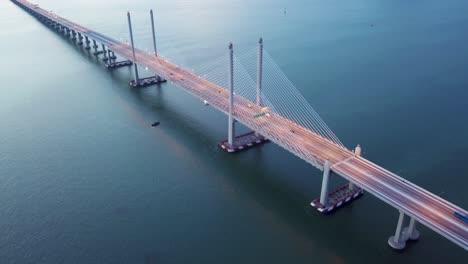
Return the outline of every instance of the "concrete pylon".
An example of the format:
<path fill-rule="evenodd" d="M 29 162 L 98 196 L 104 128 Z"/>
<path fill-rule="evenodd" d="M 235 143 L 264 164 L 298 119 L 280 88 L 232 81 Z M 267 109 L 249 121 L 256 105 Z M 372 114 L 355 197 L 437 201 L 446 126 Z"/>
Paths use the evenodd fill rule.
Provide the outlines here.
<path fill-rule="evenodd" d="M 133 60 L 134 64 L 135 82 L 137 84 L 138 84 L 139 78 L 137 63 L 135 53 L 134 42 L 132 28 L 130 12 L 127 12 L 128 21 L 130 37 L 131 41 L 132 51 Z"/>
<path fill-rule="evenodd" d="M 152 36 L 153 42 L 154 54 L 156 58 L 158 55 L 157 50 L 156 37 L 155 30 L 154 19 L 153 10 L 150 10 L 150 15 L 152 30 Z M 156 75 L 156 79 L 159 81 L 161 81 L 161 77 L 158 75 Z"/>
<path fill-rule="evenodd" d="M 230 42 L 229 46 L 228 77 L 229 100 L 229 104 L 228 123 L 228 144 L 232 146 L 233 146 L 233 141 L 235 126 L 233 117 L 234 97 L 234 83 L 233 76 L 234 72 L 233 65 L 233 46 Z"/>
<path fill-rule="evenodd" d="M 150 10 L 150 14 L 152 30 L 153 45 L 154 49 L 154 54 L 157 58 L 158 55 L 157 53 L 156 38 L 154 22 L 153 10 Z"/>
<path fill-rule="evenodd" d="M 323 169 L 323 176 L 321 192 L 320 199 L 320 203 L 325 207 L 327 206 L 328 190 L 328 186 L 330 171 L 330 164 L 328 159 L 327 159 L 324 164 Z"/>
<path fill-rule="evenodd" d="M 256 98 L 256 102 L 258 106 L 261 106 L 262 102 L 261 101 L 262 79 L 263 67 L 263 42 L 262 38 L 259 39 L 258 48 L 258 52 L 257 71 L 257 85 Z"/>

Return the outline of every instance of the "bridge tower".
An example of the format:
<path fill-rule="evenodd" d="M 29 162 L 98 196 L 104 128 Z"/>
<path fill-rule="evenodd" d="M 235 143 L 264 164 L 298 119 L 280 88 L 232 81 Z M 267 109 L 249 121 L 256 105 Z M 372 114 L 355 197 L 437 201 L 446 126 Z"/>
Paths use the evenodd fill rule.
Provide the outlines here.
<path fill-rule="evenodd" d="M 155 29 L 154 22 L 153 10 L 151 8 L 150 13 L 150 14 L 152 29 L 152 35 L 154 51 L 154 55 L 157 57 L 158 56 L 157 52 L 156 41 Z"/>
<path fill-rule="evenodd" d="M 232 146 L 234 145 L 234 139 L 233 141 L 235 126 L 233 118 L 234 96 L 234 71 L 233 66 L 234 68 L 233 59 L 233 47 L 232 43 L 230 43 L 228 49 L 229 47 L 228 72 L 228 80 L 229 102 L 228 124 L 228 144 Z"/>
<path fill-rule="evenodd" d="M 268 141 L 266 138 L 254 131 L 249 132 L 235 137 L 235 121 L 233 117 L 234 111 L 234 65 L 233 46 L 231 42 L 229 45 L 228 62 L 228 95 L 229 99 L 228 120 L 228 139 L 220 142 L 218 145 L 224 150 L 230 153 L 248 149 L 254 146 Z M 258 64 L 257 75 L 256 98 L 256 102 L 253 102 L 259 110 L 262 104 L 261 99 L 262 77 L 263 46 L 263 41 L 260 37 L 258 49 Z M 253 118 L 261 117 L 265 118 L 266 113 L 256 113 L 256 117 Z M 249 107 L 253 107 L 250 104 Z"/>
<path fill-rule="evenodd" d="M 258 50 L 258 54 L 257 73 L 257 82 L 256 101 L 257 105 L 260 107 L 262 106 L 261 97 L 262 83 L 263 63 L 263 40 L 261 37 L 259 40 Z"/>
<path fill-rule="evenodd" d="M 328 185 L 330 173 L 330 164 L 328 159 L 327 159 L 324 164 L 323 169 L 323 175 L 321 192 L 320 199 L 320 203 L 326 207 L 328 204 Z"/>
<path fill-rule="evenodd" d="M 131 20 L 130 12 L 127 12 L 128 23 L 129 27 L 130 37 L 132 49 L 132 56 L 134 65 L 135 79 L 129 82 L 130 86 L 135 88 L 138 87 L 142 87 L 154 84 L 162 83 L 167 81 L 157 76 L 155 76 L 143 78 L 139 78 L 139 76 L 135 49 Z"/>
<path fill-rule="evenodd" d="M 150 16 L 152 29 L 152 36 L 154 51 L 154 56 L 157 57 L 158 57 L 156 41 L 156 36 L 155 29 L 154 18 L 153 11 L 151 8 L 150 12 Z M 156 74 L 154 78 L 157 83 L 166 82 L 166 80 L 162 78 L 158 75 Z"/>
<path fill-rule="evenodd" d="M 132 49 L 132 56 L 134 64 L 134 70 L 135 80 L 135 84 L 138 84 L 139 76 L 137 63 L 135 54 L 134 43 L 132 28 L 130 12 L 127 12 L 128 23 L 130 36 L 131 43 Z"/>

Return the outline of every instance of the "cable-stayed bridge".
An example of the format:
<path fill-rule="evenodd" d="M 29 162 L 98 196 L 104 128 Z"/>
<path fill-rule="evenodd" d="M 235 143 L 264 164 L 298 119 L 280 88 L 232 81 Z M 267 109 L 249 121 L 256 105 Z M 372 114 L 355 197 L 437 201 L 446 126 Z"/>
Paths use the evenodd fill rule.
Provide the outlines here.
<path fill-rule="evenodd" d="M 455 214 L 466 216 L 467 212 L 463 209 L 377 165 L 361 156 L 361 149 L 359 145 L 352 151 L 347 149 L 286 77 L 264 49 L 261 39 L 257 49 L 240 57 L 234 57 L 233 46 L 229 44 L 227 56 L 207 65 L 197 72 L 189 71 L 157 55 L 153 16 L 151 11 L 154 54 L 150 54 L 134 47 L 130 13 L 128 17 L 131 45 L 121 42 L 61 17 L 25 0 L 11 0 L 16 4 L 50 27 L 72 38 L 89 50 L 94 49 L 94 55 L 102 54 L 108 68 L 134 65 L 135 79 L 129 85 L 136 87 L 163 82 L 170 81 L 228 116 L 228 139 L 219 145 L 229 153 L 245 149 L 267 140 L 272 141 L 315 167 L 323 171 L 323 181 L 320 197 L 310 203 L 321 212 L 328 213 L 359 197 L 365 190 L 397 209 L 399 213 L 398 224 L 394 235 L 389 238 L 388 244 L 395 249 L 404 249 L 407 240 L 416 240 L 420 237 L 415 223 L 421 223 L 468 251 L 468 224 Z M 331 192 L 328 191 L 329 176 L 332 172 L 348 180 L 349 183 Z M 252 133 L 235 136 L 235 122 L 239 122 L 251 129 Z M 137 65 L 145 67 L 156 75 L 148 78 L 139 78 Z M 403 229 L 405 214 L 410 218 L 408 226 Z M 126 60 L 118 62 L 116 54 Z M 99 50 L 98 42 L 103 49 Z"/>

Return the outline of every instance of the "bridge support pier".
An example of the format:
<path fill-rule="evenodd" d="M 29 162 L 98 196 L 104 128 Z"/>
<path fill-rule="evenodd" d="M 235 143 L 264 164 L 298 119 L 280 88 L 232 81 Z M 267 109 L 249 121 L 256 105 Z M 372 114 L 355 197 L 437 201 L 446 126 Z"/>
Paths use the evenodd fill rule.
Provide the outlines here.
<path fill-rule="evenodd" d="M 409 226 L 404 228 L 402 232 L 402 234 L 405 240 L 411 240 L 415 241 L 419 239 L 420 235 L 419 231 L 416 228 L 416 220 L 413 218 L 411 218 L 410 221 Z"/>
<path fill-rule="evenodd" d="M 93 39 L 92 42 L 93 40 L 93 47 L 96 52 L 98 50 L 98 46 L 96 40 Z"/>
<path fill-rule="evenodd" d="M 88 37 L 89 36 L 85 36 L 85 39 L 86 47 L 85 47 L 88 51 L 91 47 L 90 46 L 90 41 Z"/>
<path fill-rule="evenodd" d="M 72 32 L 72 40 L 76 40 L 76 33 L 73 29 Z"/>
<path fill-rule="evenodd" d="M 108 57 L 109 63 L 112 59 L 113 61 L 114 55 L 113 57 L 112 52 L 109 48 L 107 51 L 108 55 Z"/>
<path fill-rule="evenodd" d="M 402 227 L 405 215 L 404 212 L 400 211 L 399 213 L 400 213 L 395 234 L 394 236 L 389 237 L 388 242 L 389 246 L 397 250 L 401 250 L 405 248 L 406 244 L 406 240 L 404 236 L 402 234 Z"/>
<path fill-rule="evenodd" d="M 104 44 L 101 44 L 102 46 L 103 59 L 101 60 L 106 61 L 108 60 L 106 48 Z"/>
<path fill-rule="evenodd" d="M 83 40 L 83 37 L 81 33 L 78 33 L 78 45 L 82 45 L 83 43 L 82 38 Z"/>
<path fill-rule="evenodd" d="M 99 50 L 99 46 L 96 41 L 96 40 L 93 39 L 93 47 L 95 51 L 94 50 L 93 55 L 97 55 L 96 56 L 100 54 L 105 53 L 105 46 L 103 45 L 102 44 L 103 50 Z"/>
<path fill-rule="evenodd" d="M 123 61 L 118 61 L 110 62 L 110 61 L 106 63 L 106 66 L 109 70 L 110 69 L 118 68 L 126 66 L 130 66 L 134 63 L 131 62 L 133 61 L 127 60 Z"/>
<path fill-rule="evenodd" d="M 322 183 L 321 194 L 319 198 L 314 199 L 311 203 L 312 206 L 316 208 L 320 212 L 326 214 L 333 212 L 334 210 L 347 204 L 358 198 L 363 194 L 363 190 L 355 185 L 353 188 L 349 188 L 349 183 L 342 186 L 331 192 L 328 192 L 328 188 L 329 178 L 331 172 L 330 168 L 330 164 L 327 159 L 324 164 L 323 171 L 323 178 Z"/>

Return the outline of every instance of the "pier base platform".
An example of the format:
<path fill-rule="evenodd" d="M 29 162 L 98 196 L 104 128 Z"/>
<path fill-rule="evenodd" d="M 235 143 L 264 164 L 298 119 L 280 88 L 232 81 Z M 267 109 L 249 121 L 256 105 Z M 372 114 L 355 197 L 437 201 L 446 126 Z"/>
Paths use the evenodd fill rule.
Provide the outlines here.
<path fill-rule="evenodd" d="M 136 80 L 138 81 L 133 80 L 129 82 L 129 84 L 130 86 L 135 88 L 139 87 L 143 87 L 155 84 L 163 83 L 167 81 L 166 80 L 158 76 L 153 76 L 151 77 L 143 78 Z"/>
<path fill-rule="evenodd" d="M 400 250 L 404 249 L 406 246 L 406 242 L 405 240 L 401 238 L 397 241 L 395 240 L 395 236 L 391 236 L 390 238 L 389 236 L 388 242 L 389 246 L 393 248 L 393 249 Z"/>
<path fill-rule="evenodd" d="M 253 131 L 234 137 L 234 144 L 232 145 L 229 144 L 227 139 L 222 141 L 218 144 L 220 148 L 221 148 L 225 151 L 231 153 L 237 152 L 248 149 L 257 145 L 264 143 L 268 141 L 268 139 L 267 139 L 261 135 L 258 135 Z"/>
<path fill-rule="evenodd" d="M 320 198 L 315 199 L 311 202 L 311 206 L 315 208 L 320 212 L 325 214 L 330 213 L 342 206 L 349 203 L 363 195 L 364 191 L 359 187 L 355 186 L 353 190 L 349 190 L 349 182 L 334 191 L 328 194 L 327 205 L 325 206 L 320 203 Z"/>
<path fill-rule="evenodd" d="M 107 68 L 111 69 L 116 68 L 127 66 L 129 66 L 133 64 L 133 62 L 129 60 L 125 60 L 127 61 L 111 62 L 109 62 L 105 64 Z"/>
<path fill-rule="evenodd" d="M 93 51 L 93 55 L 98 55 L 103 53 L 105 51 L 99 50 L 94 52 Z"/>

